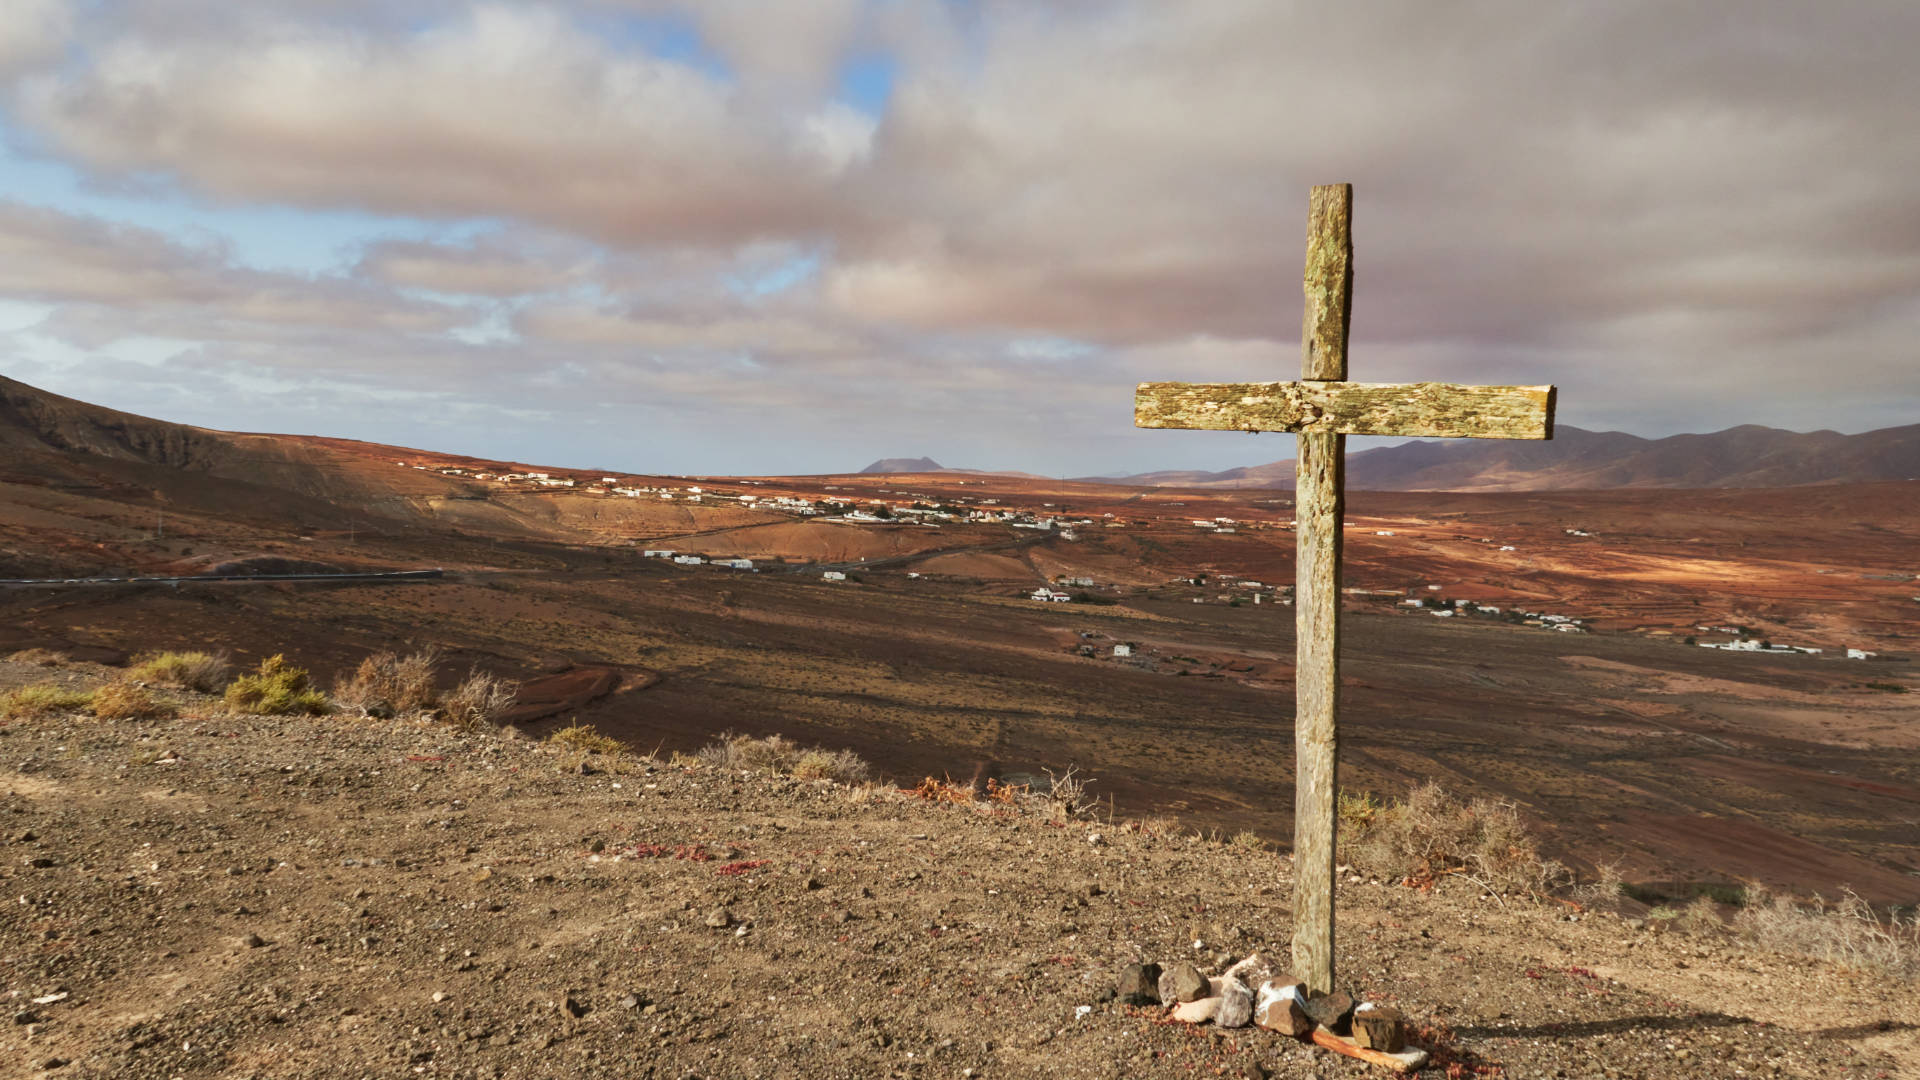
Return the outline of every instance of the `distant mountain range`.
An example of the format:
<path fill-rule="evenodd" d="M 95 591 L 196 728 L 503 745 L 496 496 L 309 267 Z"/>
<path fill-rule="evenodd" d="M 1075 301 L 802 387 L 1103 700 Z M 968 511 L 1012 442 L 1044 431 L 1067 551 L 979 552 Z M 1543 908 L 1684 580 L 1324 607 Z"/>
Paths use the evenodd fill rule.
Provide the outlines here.
<path fill-rule="evenodd" d="M 1749 424 L 1710 434 L 1687 434 L 1651 439 L 1620 432 L 1595 432 L 1564 425 L 1557 426 L 1552 441 L 1495 440 L 1419 441 L 1353 453 L 1347 458 L 1346 483 L 1350 488 L 1377 490 L 1469 490 L 1498 491 L 1644 488 L 1782 487 L 1815 484 L 1903 480 L 1920 476 L 1920 424 L 1847 435 L 1831 431 L 1799 433 Z M 1295 462 L 1289 459 L 1219 472 L 1168 471 L 1081 480 L 1125 485 L 1218 488 L 1292 488 Z"/>
<path fill-rule="evenodd" d="M 312 501 L 298 510 L 309 521 L 322 502 L 384 513 L 419 513 L 399 490 L 420 498 L 460 494 L 462 483 L 433 473 L 393 470 L 392 459 L 424 452 L 342 439 L 224 432 L 165 422 L 69 399 L 0 376 L 0 480 L 91 485 L 131 484 L 169 498 L 212 499 L 214 490 L 191 482 L 194 477 L 244 484 L 261 510 L 280 496 Z M 1353 489 L 1518 491 L 1629 488 L 1777 487 L 1904 480 L 1920 476 L 1920 423 L 1850 435 L 1825 430 L 1805 434 L 1748 424 L 1718 432 L 1649 439 L 1621 432 L 1594 432 L 1561 424 L 1550 441 L 1467 440 L 1417 441 L 1348 455 L 1346 484 Z M 1218 472 L 1169 471 L 1076 479 L 1114 485 L 1208 488 L 1292 488 L 1295 463 L 1284 460 Z M 928 457 L 879 459 L 860 471 L 865 474 L 958 472 L 982 475 L 980 470 L 947 468 Z M 994 474 L 1044 480 L 1030 473 L 1006 472 Z"/>

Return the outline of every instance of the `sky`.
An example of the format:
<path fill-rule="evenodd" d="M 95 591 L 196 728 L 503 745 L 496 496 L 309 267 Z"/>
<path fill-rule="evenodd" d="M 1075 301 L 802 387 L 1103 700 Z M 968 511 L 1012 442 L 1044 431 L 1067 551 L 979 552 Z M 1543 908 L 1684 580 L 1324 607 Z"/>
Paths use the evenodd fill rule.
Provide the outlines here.
<path fill-rule="evenodd" d="M 1306 198 L 1313 183 L 1355 184 L 1351 379 L 1558 385 L 1561 423 L 1657 436 L 1746 424 L 1856 432 L 1920 420 L 1920 64 L 1920 5 L 1911 2 L 1293 3 L 1277 0 L 597 0 L 537 4 L 416 0 L 8 0 L 0 4 L 0 373 L 68 396 L 203 427 L 332 435 L 548 464 L 691 475 L 855 470 L 876 457 L 929 455 L 948 465 L 1074 475 L 1238 466 L 1291 457 L 1290 436 L 1134 430 L 1131 391 L 1139 380 L 1237 381 L 1298 378 Z"/>

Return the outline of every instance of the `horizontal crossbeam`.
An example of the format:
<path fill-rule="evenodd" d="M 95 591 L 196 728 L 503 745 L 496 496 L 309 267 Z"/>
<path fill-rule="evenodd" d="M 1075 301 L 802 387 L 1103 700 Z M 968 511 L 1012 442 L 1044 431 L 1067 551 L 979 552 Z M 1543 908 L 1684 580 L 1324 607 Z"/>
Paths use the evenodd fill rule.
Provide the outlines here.
<path fill-rule="evenodd" d="M 1137 427 L 1451 438 L 1551 439 L 1555 391 L 1553 386 L 1475 386 L 1434 383 L 1379 384 L 1310 380 L 1293 382 L 1219 383 L 1150 382 L 1138 384 L 1134 418 Z"/>

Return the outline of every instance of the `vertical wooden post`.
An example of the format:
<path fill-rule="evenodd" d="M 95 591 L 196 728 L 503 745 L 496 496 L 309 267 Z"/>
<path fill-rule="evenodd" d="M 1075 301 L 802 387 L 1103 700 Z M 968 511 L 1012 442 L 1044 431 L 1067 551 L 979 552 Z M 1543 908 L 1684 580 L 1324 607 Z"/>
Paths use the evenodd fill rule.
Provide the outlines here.
<path fill-rule="evenodd" d="M 1342 550 L 1344 435 L 1303 431 L 1298 436 L 1296 495 L 1296 783 L 1292 973 L 1314 994 L 1334 989 L 1334 892 L 1340 599 Z M 1312 380 L 1345 380 L 1352 272 L 1351 184 L 1315 186 L 1311 194 L 1304 291 L 1302 378 Z"/>

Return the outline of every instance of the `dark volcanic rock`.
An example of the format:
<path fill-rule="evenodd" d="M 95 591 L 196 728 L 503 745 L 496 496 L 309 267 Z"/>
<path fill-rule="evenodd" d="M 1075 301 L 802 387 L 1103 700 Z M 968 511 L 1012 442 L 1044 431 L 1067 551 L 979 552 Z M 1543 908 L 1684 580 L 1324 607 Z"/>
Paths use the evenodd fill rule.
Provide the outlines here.
<path fill-rule="evenodd" d="M 1123 970 L 1118 981 L 1117 992 L 1123 1004 L 1140 1006 L 1160 1003 L 1158 984 L 1163 969 L 1156 963 L 1132 964 Z"/>
<path fill-rule="evenodd" d="M 1327 994 L 1308 997 L 1305 1008 L 1307 1013 L 1315 1023 L 1341 1035 L 1350 1034 L 1350 1020 L 1356 1004 L 1349 995 L 1339 990 Z"/>
<path fill-rule="evenodd" d="M 1158 985 L 1160 1003 L 1170 1005 L 1191 1002 L 1208 996 L 1211 991 L 1209 979 L 1192 963 L 1180 963 L 1165 971 L 1160 977 Z"/>

